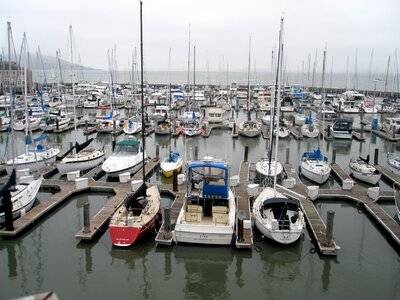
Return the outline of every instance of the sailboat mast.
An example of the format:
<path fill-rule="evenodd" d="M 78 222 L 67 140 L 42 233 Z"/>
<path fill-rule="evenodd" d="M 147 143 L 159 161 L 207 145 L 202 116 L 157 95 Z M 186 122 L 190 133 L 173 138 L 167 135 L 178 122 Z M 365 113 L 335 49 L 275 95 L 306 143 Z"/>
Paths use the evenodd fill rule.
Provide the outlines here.
<path fill-rule="evenodd" d="M 142 156 L 142 170 L 143 182 L 145 182 L 145 173 L 146 175 L 145 168 L 145 128 L 144 107 L 144 86 L 143 79 L 144 75 L 143 68 L 143 34 L 142 13 L 142 8 L 143 4 L 141 0 L 140 3 L 140 43 L 141 63 L 141 96 L 142 116 L 142 143 L 143 147 Z"/>
<path fill-rule="evenodd" d="M 249 38 L 249 49 L 248 62 L 248 66 L 247 83 L 247 108 L 248 120 L 250 120 L 250 113 L 249 109 L 250 99 L 250 72 L 251 54 L 251 35 Z"/>
<path fill-rule="evenodd" d="M 71 59 L 71 78 L 72 88 L 73 106 L 74 122 L 74 126 L 75 142 L 76 140 L 77 125 L 76 118 L 76 110 L 75 89 L 74 82 L 73 63 L 73 55 L 72 36 L 72 25 L 69 26 L 70 36 L 70 41 Z"/>
<path fill-rule="evenodd" d="M 277 120 L 276 125 L 276 136 L 275 155 L 275 159 L 274 164 L 275 162 L 274 171 L 274 191 L 276 191 L 277 169 L 278 157 L 278 153 L 279 131 L 279 112 L 280 108 L 281 84 L 281 76 L 279 76 L 279 72 L 282 72 L 282 62 L 283 40 L 282 42 L 283 34 L 283 24 L 284 20 L 285 19 L 281 18 L 281 21 L 279 37 L 279 48 L 278 52 L 277 71 L 276 77 L 277 81 L 277 86 L 278 92 L 277 90 L 276 109 Z"/>
<path fill-rule="evenodd" d="M 24 95 L 25 115 L 25 136 L 27 137 L 29 133 L 28 131 L 29 127 L 29 116 L 27 107 L 27 49 L 26 38 L 26 34 L 25 31 L 23 35 L 24 55 Z M 25 150 L 27 154 L 28 152 L 28 145 L 29 144 L 25 143 Z"/>
<path fill-rule="evenodd" d="M 14 169 L 15 150 L 14 129 L 13 130 L 14 116 L 13 107 L 14 103 L 13 98 L 13 90 L 11 76 L 12 72 L 11 61 L 11 22 L 7 21 L 8 33 L 8 45 L 9 65 L 9 73 L 10 79 L 9 77 L 10 101 L 11 105 L 10 114 L 10 121 L 11 139 L 12 155 L 13 163 L 13 167 Z"/>
<path fill-rule="evenodd" d="M 172 158 L 172 153 L 171 155 L 172 145 L 172 137 L 171 139 L 172 133 L 172 120 L 171 101 L 172 100 L 171 93 L 170 72 L 171 64 L 171 48 L 169 48 L 168 70 L 168 82 L 169 86 L 168 87 L 168 95 L 169 109 L 169 113 L 168 111 L 170 121 L 169 124 L 169 153 L 170 161 Z"/>

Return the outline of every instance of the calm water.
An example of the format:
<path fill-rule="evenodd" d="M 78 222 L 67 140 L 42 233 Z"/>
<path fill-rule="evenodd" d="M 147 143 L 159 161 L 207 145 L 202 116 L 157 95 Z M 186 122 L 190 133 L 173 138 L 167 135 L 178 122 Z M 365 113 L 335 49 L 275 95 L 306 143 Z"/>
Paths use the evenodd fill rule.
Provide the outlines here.
<path fill-rule="evenodd" d="M 256 229 L 253 250 L 238 250 L 227 247 L 208 247 L 176 245 L 169 247 L 156 247 L 154 243 L 155 233 L 129 249 L 120 249 L 112 246 L 107 230 L 92 242 L 79 242 L 74 235 L 83 227 L 83 203 L 91 202 L 91 215 L 96 214 L 112 195 L 101 193 L 79 195 L 72 198 L 17 239 L 0 239 L 0 300 L 54 290 L 61 299 L 242 299 L 253 297 L 268 299 L 292 299 L 295 295 L 301 299 L 400 299 L 400 265 L 399 256 L 367 215 L 351 204 L 343 201 L 320 201 L 315 204 L 324 220 L 329 209 L 335 211 L 334 238 L 341 249 L 336 258 L 321 257 L 317 254 L 307 232 L 299 242 L 292 246 L 282 247 L 261 239 Z M 231 138 L 228 130 L 214 130 L 209 138 L 172 138 L 172 148 L 181 152 L 186 159 L 194 158 L 194 150 L 197 146 L 199 157 L 210 155 L 228 160 L 231 164 L 231 176 L 238 173 L 245 146 L 249 147 L 249 162 L 256 162 L 266 150 L 268 141 L 261 139 Z M 347 171 L 349 159 L 367 151 L 369 147 L 369 139 L 363 143 L 356 141 L 319 143 L 331 160 L 332 150 L 336 149 L 337 160 Z M 287 148 L 290 148 L 290 163 L 297 169 L 299 156 L 304 151 L 314 149 L 318 144 L 318 139 L 307 139 L 300 141 L 291 138 L 279 142 L 279 157 L 284 162 Z M 386 166 L 386 152 L 400 152 L 400 146 L 374 136 L 371 139 L 371 154 L 376 147 L 380 152 L 379 162 Z M 147 151 L 150 156 L 155 156 L 155 145 L 160 145 L 160 155 L 167 155 L 169 148 L 169 137 L 151 135 L 146 138 Z M 66 148 L 75 135 L 71 133 L 59 134 L 50 134 L 50 142 Z M 96 143 L 105 145 L 109 155 L 111 151 L 111 135 L 97 135 Z M 390 215 L 395 216 L 395 208 L 393 202 L 386 202 L 381 204 Z M 323 187 L 340 187 L 335 180 L 331 179 Z M 149 180 L 154 183 L 164 180 L 158 173 Z M 0 136 L 2 156 L 6 136 L 3 132 Z M 382 190 L 391 190 L 390 186 L 381 180 L 379 184 Z M 80 128 L 76 135 L 80 142 L 86 140 Z M 43 201 L 50 195 L 41 191 L 38 201 Z M 240 120 L 245 117 L 243 113 L 235 114 L 235 119 Z M 22 151 L 22 133 L 19 137 L 19 147 Z M 163 206 L 169 205 L 169 199 L 163 199 Z M 358 116 L 349 116 L 354 118 L 357 127 Z"/>

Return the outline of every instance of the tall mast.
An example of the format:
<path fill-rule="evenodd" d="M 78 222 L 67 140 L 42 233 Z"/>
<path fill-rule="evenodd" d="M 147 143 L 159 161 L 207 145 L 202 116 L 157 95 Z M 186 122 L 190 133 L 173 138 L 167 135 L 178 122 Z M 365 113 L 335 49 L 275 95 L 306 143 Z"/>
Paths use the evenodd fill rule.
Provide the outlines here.
<path fill-rule="evenodd" d="M 75 93 L 74 81 L 73 64 L 73 55 L 72 36 L 72 25 L 69 26 L 70 36 L 70 41 L 71 59 L 71 76 L 72 90 L 73 104 L 74 122 L 74 126 L 75 142 L 76 140 L 76 133 L 77 129 L 76 116 L 76 112 Z"/>
<path fill-rule="evenodd" d="M 187 72 L 187 79 L 188 91 L 190 91 L 190 51 L 191 45 L 190 47 L 191 30 L 191 25 L 189 22 L 189 35 L 188 52 L 188 62 L 187 67 L 188 65 Z"/>
<path fill-rule="evenodd" d="M 282 72 L 282 62 L 283 40 L 282 42 L 283 34 L 283 24 L 284 20 L 282 16 L 281 21 L 279 37 L 279 48 L 278 52 L 277 71 L 276 78 L 277 82 L 277 86 L 278 92 L 277 90 L 276 109 L 277 116 L 276 129 L 276 136 L 275 155 L 275 159 L 274 164 L 275 162 L 274 171 L 274 192 L 276 192 L 277 169 L 278 157 L 278 153 L 279 131 L 279 118 L 280 102 L 281 86 L 280 88 L 281 82 L 281 76 L 279 76 L 279 72 Z"/>
<path fill-rule="evenodd" d="M 26 34 L 25 31 L 23 35 L 24 55 L 24 94 L 25 114 L 25 136 L 28 136 L 29 132 L 28 133 L 29 127 L 29 119 L 27 101 L 27 49 L 26 38 Z M 28 152 L 28 144 L 25 145 L 26 149 L 25 148 L 27 154 Z"/>
<path fill-rule="evenodd" d="M 14 116 L 13 108 L 14 103 L 13 98 L 12 75 L 11 77 L 12 72 L 11 61 L 11 22 L 7 21 L 8 33 L 8 45 L 9 65 L 9 87 L 11 108 L 10 111 L 10 123 L 11 137 L 12 155 L 13 163 L 13 167 L 14 169 L 15 150 L 14 129 L 13 130 Z"/>
<path fill-rule="evenodd" d="M 247 83 L 247 110 L 248 120 L 250 120 L 250 112 L 249 108 L 250 102 L 250 72 L 251 54 L 251 35 L 249 38 L 249 47 L 248 62 L 248 66 Z"/>
<path fill-rule="evenodd" d="M 143 69 L 143 35 L 142 14 L 142 6 L 143 4 L 141 0 L 140 2 L 140 42 L 141 62 L 141 96 L 142 116 L 142 142 L 143 146 L 142 157 L 142 168 L 143 174 L 142 172 L 143 180 L 143 184 L 145 181 L 145 133 L 145 129 L 144 108 L 144 87 L 143 78 L 144 74 Z"/>

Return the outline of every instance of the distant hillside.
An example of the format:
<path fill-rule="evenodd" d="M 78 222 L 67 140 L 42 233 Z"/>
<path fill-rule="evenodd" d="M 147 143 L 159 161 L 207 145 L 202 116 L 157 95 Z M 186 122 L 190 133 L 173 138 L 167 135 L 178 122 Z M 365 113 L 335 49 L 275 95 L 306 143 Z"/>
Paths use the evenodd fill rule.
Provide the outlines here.
<path fill-rule="evenodd" d="M 58 67 L 58 65 L 57 58 L 52 56 L 42 55 L 42 57 L 43 65 L 40 59 L 38 59 L 37 55 L 31 55 L 30 62 L 30 68 L 33 70 L 42 70 L 43 68 L 47 70 L 54 69 Z M 71 66 L 70 62 L 60 59 L 61 68 L 62 70 L 66 70 L 71 68 Z M 93 68 L 82 66 L 78 64 L 74 64 L 74 69 L 77 70 L 98 70 Z"/>

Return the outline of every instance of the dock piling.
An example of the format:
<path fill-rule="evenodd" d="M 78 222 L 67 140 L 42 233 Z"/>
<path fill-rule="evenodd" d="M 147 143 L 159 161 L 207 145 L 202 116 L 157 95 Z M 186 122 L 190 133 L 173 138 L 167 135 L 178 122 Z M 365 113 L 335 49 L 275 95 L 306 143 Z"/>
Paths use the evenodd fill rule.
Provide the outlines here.
<path fill-rule="evenodd" d="M 290 152 L 290 148 L 286 148 L 286 164 L 289 164 L 289 158 Z"/>
<path fill-rule="evenodd" d="M 336 149 L 332 149 L 332 164 L 336 163 Z"/>
<path fill-rule="evenodd" d="M 88 202 L 84 204 L 84 227 L 83 232 L 85 233 L 89 233 L 90 231 L 90 203 Z"/>
<path fill-rule="evenodd" d="M 170 208 L 164 208 L 164 220 L 165 236 L 168 240 L 171 236 L 171 221 Z"/>
<path fill-rule="evenodd" d="M 174 170 L 173 173 L 173 191 L 176 192 L 178 191 L 178 182 L 177 177 L 178 179 L 178 174 L 177 170 Z"/>
<path fill-rule="evenodd" d="M 198 146 L 195 146 L 194 151 L 194 156 L 195 160 L 198 160 Z"/>
<path fill-rule="evenodd" d="M 237 240 L 240 242 L 244 241 L 243 240 L 243 223 L 245 215 L 244 211 L 239 211 L 238 216 L 238 235 Z"/>
<path fill-rule="evenodd" d="M 249 161 L 248 160 L 248 150 L 249 150 L 248 146 L 245 146 L 244 159 L 245 162 Z"/>
<path fill-rule="evenodd" d="M 156 145 L 156 159 L 159 159 L 159 145 Z"/>
<path fill-rule="evenodd" d="M 378 164 L 379 150 L 377 147 L 374 152 L 374 164 L 377 165 Z"/>
<path fill-rule="evenodd" d="M 331 210 L 328 210 L 327 213 L 327 217 L 326 236 L 326 244 L 329 248 L 332 244 L 333 238 L 333 232 L 334 216 L 335 212 Z"/>

